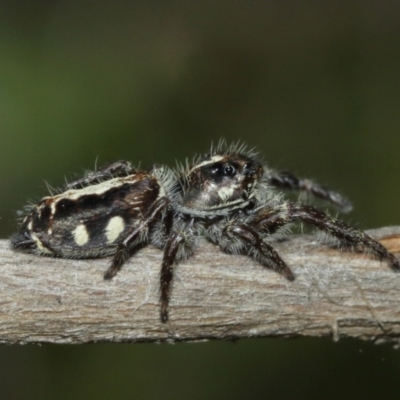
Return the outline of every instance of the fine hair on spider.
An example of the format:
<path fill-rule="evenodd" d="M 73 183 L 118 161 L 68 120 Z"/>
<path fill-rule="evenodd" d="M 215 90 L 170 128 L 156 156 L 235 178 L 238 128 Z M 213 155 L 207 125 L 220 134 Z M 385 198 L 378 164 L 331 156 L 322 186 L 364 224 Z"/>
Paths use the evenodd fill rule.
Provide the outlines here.
<path fill-rule="evenodd" d="M 132 167 L 129 162 L 119 161 L 105 166 L 93 172 L 88 172 L 81 178 L 66 184 L 59 192 L 43 198 L 28 210 L 18 232 L 10 239 L 13 248 L 43 255 L 70 258 L 93 258 L 112 255 L 112 261 L 104 279 L 112 279 L 135 250 L 148 244 L 155 245 L 163 251 L 160 278 L 160 318 L 164 324 L 169 318 L 169 304 L 174 268 L 179 261 L 189 258 L 196 250 L 201 236 L 219 246 L 223 251 L 234 254 L 245 254 L 257 260 L 260 264 L 281 274 L 291 282 L 295 278 L 290 268 L 272 246 L 272 239 L 282 237 L 290 231 L 290 226 L 295 223 L 304 224 L 317 229 L 334 239 L 340 246 L 367 253 L 376 258 L 385 261 L 395 272 L 400 270 L 399 260 L 382 245 L 363 232 L 354 228 L 311 205 L 290 201 L 285 196 L 285 191 L 294 191 L 307 194 L 325 201 L 345 212 L 351 209 L 351 203 L 339 194 L 326 188 L 311 180 L 300 178 L 286 171 L 273 170 L 259 158 L 258 153 L 241 142 L 228 145 L 223 139 L 206 154 L 194 157 L 192 161 L 173 169 L 163 166 L 155 166 L 147 170 Z"/>

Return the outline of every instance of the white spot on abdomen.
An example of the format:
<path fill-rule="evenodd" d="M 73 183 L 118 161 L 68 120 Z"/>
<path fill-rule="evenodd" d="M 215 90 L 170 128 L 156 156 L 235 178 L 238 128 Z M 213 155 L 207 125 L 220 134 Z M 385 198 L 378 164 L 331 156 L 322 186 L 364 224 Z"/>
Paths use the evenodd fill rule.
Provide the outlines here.
<path fill-rule="evenodd" d="M 106 229 L 105 230 L 105 234 L 107 239 L 107 243 L 111 243 L 115 242 L 119 235 L 123 232 L 125 225 L 123 218 L 119 216 L 114 216 L 116 217 L 111 218 L 107 225 Z"/>
<path fill-rule="evenodd" d="M 74 238 L 75 242 L 78 246 L 82 246 L 86 244 L 89 240 L 89 234 L 84 224 L 79 224 L 72 233 Z"/>

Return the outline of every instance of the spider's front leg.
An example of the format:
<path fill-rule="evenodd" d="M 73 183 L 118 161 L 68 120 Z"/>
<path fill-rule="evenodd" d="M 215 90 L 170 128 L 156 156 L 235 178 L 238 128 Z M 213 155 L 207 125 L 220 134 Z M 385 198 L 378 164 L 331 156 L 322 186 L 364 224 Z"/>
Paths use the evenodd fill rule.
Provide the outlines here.
<path fill-rule="evenodd" d="M 330 190 L 311 180 L 297 177 L 291 173 L 286 171 L 272 171 L 267 174 L 267 180 L 270 185 L 277 188 L 308 193 L 323 200 L 328 201 L 343 212 L 350 212 L 353 207 L 350 201 L 338 193 Z"/>
<path fill-rule="evenodd" d="M 84 177 L 71 182 L 66 185 L 65 190 L 76 189 L 81 189 L 100 182 L 103 181 L 118 177 L 126 176 L 136 171 L 129 162 L 122 160 L 105 166 L 96 171 L 86 173 Z"/>
<path fill-rule="evenodd" d="M 229 220 L 220 223 L 207 233 L 207 237 L 213 242 L 219 245 L 226 253 L 239 254 L 244 253 L 248 254 L 265 266 L 278 272 L 285 276 L 288 280 L 293 281 L 295 278 L 292 272 L 273 247 L 264 240 L 261 233 L 250 223 L 246 221 L 234 220 Z"/>
<path fill-rule="evenodd" d="M 273 234 L 279 229 L 294 222 L 302 222 L 314 227 L 331 235 L 337 239 L 343 246 L 351 246 L 357 250 L 369 252 L 377 258 L 381 260 L 385 260 L 394 271 L 400 271 L 400 261 L 381 244 L 365 233 L 352 227 L 341 221 L 331 217 L 324 212 L 312 206 L 293 203 L 283 203 L 279 208 L 262 210 L 252 219 L 251 224 L 256 229 L 266 234 Z"/>

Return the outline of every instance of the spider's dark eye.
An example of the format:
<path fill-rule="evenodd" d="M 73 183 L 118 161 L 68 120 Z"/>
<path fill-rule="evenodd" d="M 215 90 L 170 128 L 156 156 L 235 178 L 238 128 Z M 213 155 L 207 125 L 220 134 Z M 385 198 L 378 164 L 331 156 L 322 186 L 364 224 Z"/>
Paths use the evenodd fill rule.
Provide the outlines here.
<path fill-rule="evenodd" d="M 223 167 L 223 175 L 227 176 L 231 176 L 235 175 L 236 171 L 235 167 L 233 165 L 229 164 L 225 164 Z"/>
<path fill-rule="evenodd" d="M 225 176 L 229 177 L 234 176 L 236 172 L 236 168 L 231 164 L 222 164 L 218 163 L 214 165 L 210 171 L 212 175 L 216 177 L 221 177 Z"/>
<path fill-rule="evenodd" d="M 247 176 L 251 176 L 255 174 L 256 173 L 256 169 L 254 168 L 253 164 L 249 162 L 243 165 L 243 174 Z"/>

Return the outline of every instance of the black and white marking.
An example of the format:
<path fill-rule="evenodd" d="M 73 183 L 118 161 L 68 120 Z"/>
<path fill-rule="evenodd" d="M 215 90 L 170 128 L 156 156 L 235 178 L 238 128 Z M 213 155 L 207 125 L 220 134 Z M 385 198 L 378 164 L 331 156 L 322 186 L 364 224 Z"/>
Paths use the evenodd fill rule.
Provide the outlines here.
<path fill-rule="evenodd" d="M 163 167 L 155 167 L 149 171 L 138 171 L 125 161 L 119 161 L 70 183 L 58 194 L 45 197 L 36 205 L 30 209 L 17 234 L 10 240 L 14 248 L 44 255 L 72 258 L 83 258 L 113 255 L 113 260 L 104 278 L 109 279 L 115 276 L 134 249 L 149 243 L 163 249 L 160 282 L 161 322 L 167 322 L 169 315 L 168 307 L 174 267 L 181 260 L 190 257 L 198 246 L 198 238 L 202 235 L 228 253 L 248 254 L 263 265 L 280 273 L 290 280 L 295 278 L 291 270 L 271 245 L 271 237 L 281 237 L 290 230 L 290 225 L 297 222 L 308 224 L 331 236 L 341 245 L 366 252 L 379 259 L 386 261 L 393 270 L 400 271 L 400 262 L 386 248 L 361 231 L 355 229 L 314 207 L 285 200 L 283 190 L 295 190 L 318 197 L 345 211 L 351 210 L 351 203 L 337 193 L 329 190 L 307 179 L 300 179 L 287 172 L 273 171 L 259 159 L 256 153 L 240 144 L 227 145 L 222 141 L 210 153 L 174 170 Z"/>

